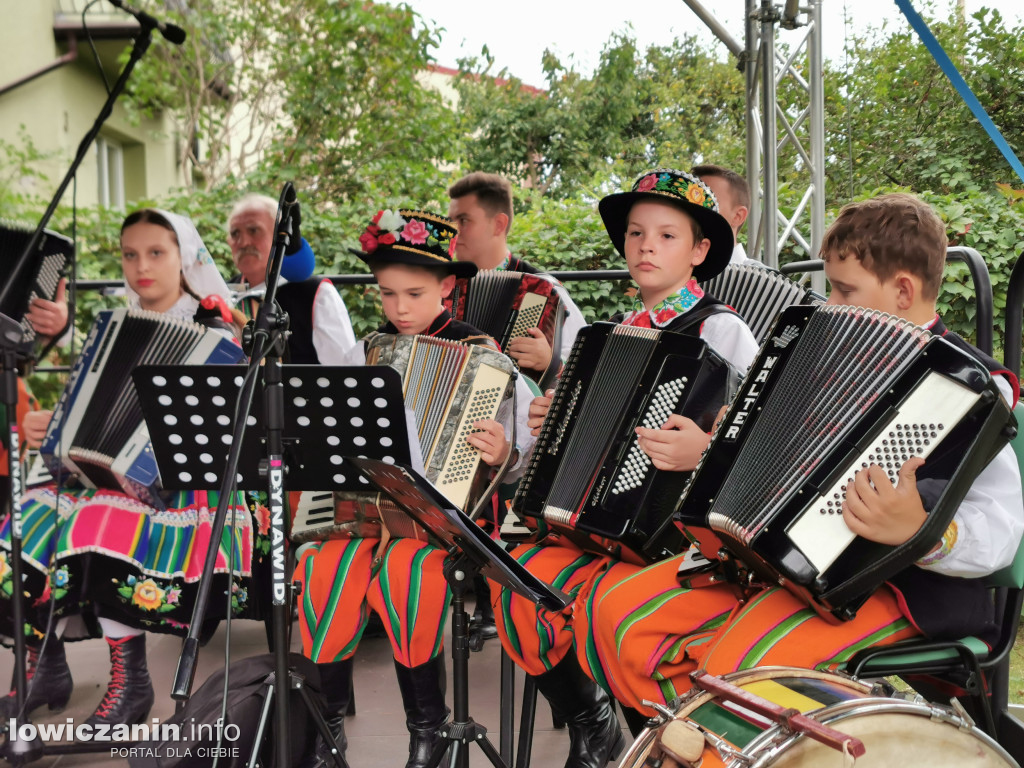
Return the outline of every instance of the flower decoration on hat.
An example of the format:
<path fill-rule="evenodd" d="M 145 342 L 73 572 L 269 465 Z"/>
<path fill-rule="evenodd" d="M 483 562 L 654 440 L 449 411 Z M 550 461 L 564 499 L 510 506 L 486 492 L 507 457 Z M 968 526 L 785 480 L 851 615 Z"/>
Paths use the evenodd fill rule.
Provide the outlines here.
<path fill-rule="evenodd" d="M 708 186 L 698 178 L 690 174 L 679 171 L 666 172 L 655 170 L 643 176 L 634 184 L 633 191 L 661 194 L 684 199 L 693 204 L 716 211 L 718 210 L 716 199 Z"/>
<path fill-rule="evenodd" d="M 420 215 L 402 216 L 403 211 L 379 210 L 359 238 L 360 245 L 364 253 L 371 254 L 383 246 L 426 246 L 427 250 L 439 249 L 449 254 L 453 253 L 456 231 L 450 227 L 430 220 Z"/>

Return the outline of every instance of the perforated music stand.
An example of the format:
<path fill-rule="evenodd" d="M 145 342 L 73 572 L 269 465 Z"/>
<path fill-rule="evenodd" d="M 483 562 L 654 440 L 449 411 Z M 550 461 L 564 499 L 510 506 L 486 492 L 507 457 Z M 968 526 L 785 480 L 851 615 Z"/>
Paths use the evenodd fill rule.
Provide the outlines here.
<path fill-rule="evenodd" d="M 156 455 L 164 489 L 216 489 L 222 493 L 211 541 L 216 541 L 226 513 L 227 466 L 233 466 L 237 488 L 252 490 L 269 485 L 271 516 L 271 588 L 275 671 L 270 679 L 249 765 L 256 764 L 272 705 L 275 709 L 275 752 L 279 764 L 289 760 L 288 689 L 297 690 L 321 738 L 330 745 L 333 738 L 301 679 L 286 663 L 287 630 L 291 601 L 291 574 L 287 567 L 283 505 L 286 487 L 302 490 L 369 490 L 369 483 L 345 460 L 347 455 L 369 456 L 382 462 L 408 461 L 413 436 L 408 429 L 400 376 L 394 369 L 383 367 L 282 366 L 276 360 L 264 366 L 266 378 L 259 381 L 266 419 L 263 430 L 246 430 L 234 412 L 237 402 L 251 402 L 256 382 L 244 379 L 261 371 L 257 366 L 138 366 L 132 374 L 149 430 L 150 448 Z M 195 627 L 201 626 L 213 571 L 211 547 L 193 615 L 192 628 L 183 646 L 172 695 L 180 700 L 189 695 L 199 645 Z M 330 759 L 340 768 L 344 764 L 336 749 Z M 248 414 L 245 425 L 254 426 L 258 419 Z M 234 444 L 240 429 L 245 433 L 238 446 Z"/>
<path fill-rule="evenodd" d="M 368 482 L 348 465 L 344 457 L 354 455 L 403 464 L 410 464 L 410 449 L 400 373 L 386 366 L 335 367 L 315 365 L 286 365 L 281 367 L 284 386 L 284 426 L 282 438 L 286 446 L 287 484 L 291 490 L 369 490 Z M 150 438 L 160 468 L 161 486 L 167 490 L 218 489 L 223 475 L 234 422 L 234 411 L 246 366 L 158 366 L 138 366 L 132 375 L 149 428 Z M 266 453 L 261 429 L 249 429 L 244 437 L 236 479 L 239 490 L 265 489 L 267 480 L 260 470 Z M 249 427 L 258 424 L 255 416 L 248 416 Z M 263 385 L 259 384 L 256 393 L 262 399 Z"/>
<path fill-rule="evenodd" d="M 468 712 L 468 617 L 464 603 L 465 594 L 471 591 L 475 574 L 483 574 L 523 597 L 552 611 L 561 611 L 571 602 L 571 598 L 532 575 L 456 506 L 423 477 L 407 466 L 393 465 L 376 460 L 350 457 L 351 464 L 374 486 L 393 500 L 397 506 L 434 535 L 448 553 L 444 566 L 445 577 L 452 591 L 453 718 L 440 729 L 442 740 L 431 755 L 425 768 L 436 768 L 450 748 L 449 767 L 460 768 L 468 767 L 468 750 L 462 748 L 469 743 L 477 743 L 495 768 L 507 768 L 507 765 L 486 737 L 486 728 L 473 721 Z"/>

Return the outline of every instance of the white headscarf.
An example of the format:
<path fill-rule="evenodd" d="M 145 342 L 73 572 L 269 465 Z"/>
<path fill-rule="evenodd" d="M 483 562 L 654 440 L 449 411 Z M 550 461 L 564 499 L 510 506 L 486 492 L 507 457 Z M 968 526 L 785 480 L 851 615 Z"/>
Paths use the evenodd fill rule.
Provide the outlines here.
<path fill-rule="evenodd" d="M 178 243 L 181 260 L 181 273 L 190 289 L 201 299 L 213 294 L 217 294 L 230 301 L 230 292 L 226 283 L 220 274 L 209 252 L 206 248 L 195 226 L 189 218 L 160 209 L 151 209 L 167 220 L 174 230 Z M 175 315 L 181 314 L 190 318 L 199 304 L 185 293 L 171 311 Z M 131 308 L 138 308 L 140 304 L 139 295 L 126 284 L 126 294 Z"/>

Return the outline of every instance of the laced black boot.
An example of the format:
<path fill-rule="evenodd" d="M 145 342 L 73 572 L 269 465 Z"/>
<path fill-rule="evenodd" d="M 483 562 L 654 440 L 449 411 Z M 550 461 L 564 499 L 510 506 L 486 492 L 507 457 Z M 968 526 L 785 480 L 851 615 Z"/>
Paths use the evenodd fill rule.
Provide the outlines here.
<path fill-rule="evenodd" d="M 24 709 L 24 714 L 28 714 L 44 704 L 53 712 L 61 712 L 71 697 L 73 682 L 66 658 L 64 644 L 62 639 L 50 636 L 45 642 L 45 646 L 40 642 L 26 645 L 26 666 L 27 688 Z M 12 673 L 11 692 L 0 700 L 0 717 L 5 721 L 18 716 L 14 677 Z"/>
<path fill-rule="evenodd" d="M 417 667 L 408 668 L 395 661 L 396 672 L 407 718 L 407 726 L 410 736 L 409 758 L 405 768 L 422 768 L 426 766 L 433 751 L 442 739 L 439 730 L 447 720 L 449 711 L 445 704 L 446 674 L 443 654 L 438 654 L 434 659 Z"/>
<path fill-rule="evenodd" d="M 111 674 L 106 693 L 94 713 L 86 720 L 86 724 L 95 725 L 103 723 L 114 725 L 142 723 L 146 718 L 154 702 L 154 692 L 147 665 L 145 633 L 115 640 L 107 638 L 111 662 Z"/>
<path fill-rule="evenodd" d="M 575 655 L 571 652 L 549 672 L 535 677 L 537 688 L 547 699 L 555 715 L 564 720 L 570 732 L 570 751 L 564 768 L 602 768 L 610 761 L 618 757 L 625 745 L 625 740 L 607 694 L 583 672 Z"/>
<path fill-rule="evenodd" d="M 341 765 L 345 768 L 349 768 L 345 756 L 347 741 L 344 728 L 344 720 L 352 694 L 352 658 L 346 660 L 329 663 L 317 663 L 321 681 L 321 689 L 325 697 L 326 703 L 324 718 L 333 737 L 341 758 Z M 318 735 L 316 741 L 314 768 L 334 768 L 336 763 L 331 754 L 333 745 L 329 745 Z"/>

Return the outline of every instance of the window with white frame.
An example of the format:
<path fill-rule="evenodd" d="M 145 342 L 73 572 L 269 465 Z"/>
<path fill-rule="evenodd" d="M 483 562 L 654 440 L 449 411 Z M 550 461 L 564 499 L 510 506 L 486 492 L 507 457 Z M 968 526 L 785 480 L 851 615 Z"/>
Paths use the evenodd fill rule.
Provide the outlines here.
<path fill-rule="evenodd" d="M 98 200 L 100 206 L 122 210 L 125 208 L 124 161 L 123 147 L 120 143 L 105 136 L 98 136 L 95 141 L 97 162 Z"/>

